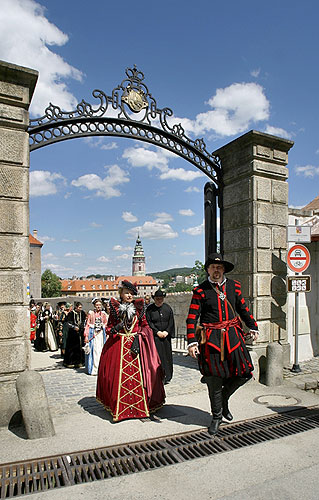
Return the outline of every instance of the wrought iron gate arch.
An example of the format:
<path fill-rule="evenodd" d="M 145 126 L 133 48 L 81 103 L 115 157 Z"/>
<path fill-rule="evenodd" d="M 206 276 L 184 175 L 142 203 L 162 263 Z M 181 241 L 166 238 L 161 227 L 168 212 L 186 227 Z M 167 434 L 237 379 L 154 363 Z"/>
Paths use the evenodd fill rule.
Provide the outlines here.
<path fill-rule="evenodd" d="M 208 152 L 203 138 L 192 139 L 187 136 L 184 129 L 180 123 L 171 125 L 167 122 L 174 112 L 169 108 L 158 108 L 156 102 L 144 82 L 144 74 L 135 67 L 126 69 L 126 77 L 117 87 L 113 89 L 111 95 L 97 89 L 92 92 L 92 96 L 100 101 L 97 108 L 83 99 L 73 111 L 64 111 L 58 106 L 50 103 L 42 117 L 31 120 L 28 130 L 30 142 L 30 152 L 50 144 L 74 138 L 94 136 L 108 136 L 130 138 L 146 142 L 173 152 L 195 166 L 210 178 L 212 182 L 205 184 L 205 195 L 209 184 L 211 186 L 210 193 L 214 191 L 215 207 L 211 195 L 205 198 L 205 235 L 214 233 L 214 237 L 206 239 L 206 255 L 216 249 L 216 199 L 221 209 L 222 189 L 222 170 L 219 158 Z M 207 205 L 212 215 L 207 223 Z"/>

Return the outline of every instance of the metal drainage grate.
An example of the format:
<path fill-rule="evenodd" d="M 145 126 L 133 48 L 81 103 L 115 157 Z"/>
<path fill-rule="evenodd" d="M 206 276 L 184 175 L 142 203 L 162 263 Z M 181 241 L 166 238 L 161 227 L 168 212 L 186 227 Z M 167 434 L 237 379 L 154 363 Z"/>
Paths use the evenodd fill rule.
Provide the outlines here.
<path fill-rule="evenodd" d="M 312 407 L 263 417 L 226 425 L 221 427 L 217 437 L 211 437 L 206 430 L 191 432 L 149 440 L 62 455 L 0 465 L 0 498 L 10 498 L 23 495 L 55 488 L 96 481 L 159 468 L 164 466 L 176 464 L 198 458 L 229 451 L 267 441 L 295 434 L 319 427 L 319 407 Z"/>

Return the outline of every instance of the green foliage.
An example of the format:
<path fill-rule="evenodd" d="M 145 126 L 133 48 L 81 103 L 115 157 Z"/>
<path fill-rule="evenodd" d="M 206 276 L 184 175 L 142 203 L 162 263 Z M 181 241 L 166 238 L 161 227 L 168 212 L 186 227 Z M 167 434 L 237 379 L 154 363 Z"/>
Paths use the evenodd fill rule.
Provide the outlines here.
<path fill-rule="evenodd" d="M 147 274 L 151 276 L 158 279 L 163 279 L 165 282 L 166 280 L 170 281 L 172 277 L 181 276 L 187 276 L 192 273 L 192 268 L 186 267 L 182 267 L 184 268 L 175 268 L 157 272 L 153 273 L 149 273 Z"/>
<path fill-rule="evenodd" d="M 195 262 L 194 268 L 193 266 L 192 273 L 193 273 L 197 275 L 198 282 L 200 283 L 206 279 L 206 272 L 204 266 L 204 265 L 201 261 L 197 260 Z"/>
<path fill-rule="evenodd" d="M 192 285 L 183 283 L 177 283 L 174 288 L 170 289 L 171 292 L 177 292 L 192 291 L 193 287 Z"/>
<path fill-rule="evenodd" d="M 46 269 L 43 273 L 41 277 L 42 297 L 46 298 L 51 297 L 57 297 L 61 295 L 62 285 L 62 284 L 59 277 L 50 270 Z"/>

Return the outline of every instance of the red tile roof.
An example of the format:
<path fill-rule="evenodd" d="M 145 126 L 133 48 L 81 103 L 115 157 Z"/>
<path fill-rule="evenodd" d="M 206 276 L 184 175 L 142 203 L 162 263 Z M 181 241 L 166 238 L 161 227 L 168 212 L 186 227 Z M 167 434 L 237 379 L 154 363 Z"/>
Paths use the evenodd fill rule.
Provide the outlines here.
<path fill-rule="evenodd" d="M 137 287 L 149 285 L 150 286 L 156 286 L 157 284 L 156 280 L 150 276 L 121 276 L 117 277 L 115 281 L 99 279 L 87 279 L 61 280 L 62 284 L 62 291 L 64 292 L 68 291 L 72 292 L 83 291 L 106 291 L 117 290 L 120 282 L 123 280 L 127 280 L 137 285 Z"/>
<path fill-rule="evenodd" d="M 40 246 L 42 247 L 43 245 L 43 243 L 41 242 L 33 236 L 34 235 L 29 234 L 29 243 L 33 245 Z"/>
<path fill-rule="evenodd" d="M 303 209 L 308 210 L 319 210 L 319 196 L 316 197 L 316 198 L 306 205 Z"/>

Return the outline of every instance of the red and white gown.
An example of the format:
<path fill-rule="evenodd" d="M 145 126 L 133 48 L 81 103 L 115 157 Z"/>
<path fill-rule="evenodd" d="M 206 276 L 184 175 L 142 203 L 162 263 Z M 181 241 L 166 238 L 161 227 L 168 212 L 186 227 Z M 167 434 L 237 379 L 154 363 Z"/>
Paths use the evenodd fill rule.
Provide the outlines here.
<path fill-rule="evenodd" d="M 114 421 L 120 421 L 125 419 L 150 417 L 150 413 L 160 408 L 165 403 L 165 393 L 163 383 L 163 373 L 153 337 L 153 333 L 146 321 L 144 303 L 143 299 L 136 299 L 133 303 L 134 309 L 131 308 L 131 316 L 128 321 L 124 305 L 112 298 L 110 302 L 110 314 L 107 327 L 107 333 L 109 337 L 103 348 L 99 365 L 97 385 L 97 398 L 112 415 Z M 140 352 L 136 354 L 130 350 L 135 336 L 138 335 Z"/>

